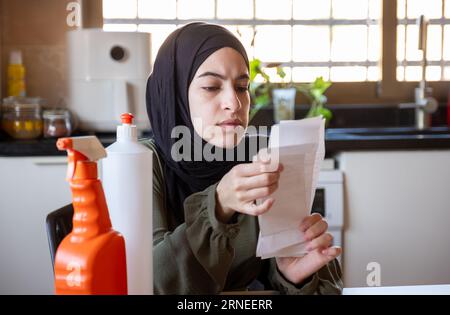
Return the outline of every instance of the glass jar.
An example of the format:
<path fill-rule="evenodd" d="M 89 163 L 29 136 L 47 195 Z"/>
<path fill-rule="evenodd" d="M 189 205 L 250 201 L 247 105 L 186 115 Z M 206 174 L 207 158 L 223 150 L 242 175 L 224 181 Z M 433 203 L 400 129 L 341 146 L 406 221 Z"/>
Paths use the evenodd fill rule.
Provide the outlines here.
<path fill-rule="evenodd" d="M 55 109 L 44 110 L 43 114 L 43 118 L 44 126 L 43 131 L 44 137 L 48 138 L 55 137 L 63 137 L 70 136 L 72 132 L 72 125 L 70 112 L 66 109 L 61 108 Z"/>
<path fill-rule="evenodd" d="M 3 100 L 2 116 L 1 123 L 3 129 L 7 134 L 16 139 L 34 139 L 40 137 L 42 134 L 42 127 L 41 106 L 42 100 L 39 98 L 13 97 L 8 97 Z"/>

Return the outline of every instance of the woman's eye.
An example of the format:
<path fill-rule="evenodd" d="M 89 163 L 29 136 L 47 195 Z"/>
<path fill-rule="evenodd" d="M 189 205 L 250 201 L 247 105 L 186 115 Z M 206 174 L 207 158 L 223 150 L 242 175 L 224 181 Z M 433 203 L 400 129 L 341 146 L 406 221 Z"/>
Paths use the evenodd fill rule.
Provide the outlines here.
<path fill-rule="evenodd" d="M 238 86 L 237 89 L 239 92 L 247 92 L 249 90 L 249 86 Z"/>
<path fill-rule="evenodd" d="M 209 92 L 215 92 L 221 89 L 219 88 L 221 87 L 210 86 L 206 86 L 208 87 L 201 87 L 205 90 Z"/>

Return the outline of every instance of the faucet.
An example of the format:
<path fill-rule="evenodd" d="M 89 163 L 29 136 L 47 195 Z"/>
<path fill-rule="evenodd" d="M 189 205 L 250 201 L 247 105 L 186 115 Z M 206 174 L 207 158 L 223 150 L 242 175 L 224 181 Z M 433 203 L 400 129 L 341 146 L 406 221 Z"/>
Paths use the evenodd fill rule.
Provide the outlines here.
<path fill-rule="evenodd" d="M 400 108 L 415 108 L 415 125 L 416 129 L 421 130 L 431 127 L 431 114 L 437 110 L 438 106 L 437 100 L 431 96 L 432 92 L 432 88 L 426 86 L 426 71 L 427 61 L 426 57 L 427 49 L 427 32 L 429 21 L 423 14 L 417 20 L 417 24 L 419 27 L 419 36 L 418 49 L 423 52 L 421 64 L 422 70 L 422 77 L 418 87 L 415 88 L 415 98 L 414 103 L 406 103 L 398 104 Z"/>
<path fill-rule="evenodd" d="M 432 91 L 431 86 L 427 88 L 426 83 L 426 71 L 427 61 L 426 57 L 427 49 L 427 32 L 429 21 L 423 14 L 417 19 L 417 23 L 419 27 L 419 38 L 418 49 L 423 51 L 421 66 L 422 66 L 422 78 L 420 82 L 418 87 L 415 88 L 415 127 L 420 130 L 431 127 L 431 114 L 436 111 L 438 107 L 438 103 L 436 99 L 431 96 Z"/>
<path fill-rule="evenodd" d="M 422 130 L 431 127 L 431 114 L 436 111 L 438 107 L 438 103 L 436 99 L 430 96 L 425 96 L 430 94 L 431 88 L 425 88 L 425 81 L 421 81 L 419 87 L 415 87 L 415 101 L 414 105 L 415 109 L 415 127 L 420 130 Z"/>

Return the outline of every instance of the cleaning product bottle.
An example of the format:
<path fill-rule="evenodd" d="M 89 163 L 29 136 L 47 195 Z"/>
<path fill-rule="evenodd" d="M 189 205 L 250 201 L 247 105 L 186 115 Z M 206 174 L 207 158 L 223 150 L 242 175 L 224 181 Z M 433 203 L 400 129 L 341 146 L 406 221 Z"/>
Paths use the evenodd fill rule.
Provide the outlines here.
<path fill-rule="evenodd" d="M 152 251 L 153 247 L 152 234 L 152 191 L 152 151 L 137 142 L 137 128 L 132 123 L 133 115 L 126 113 L 121 115 L 122 125 L 117 126 L 117 141 L 106 148 L 108 157 L 101 161 L 102 173 L 102 178 L 106 199 L 108 203 L 113 227 L 121 232 L 125 239 L 127 260 L 128 294 L 153 294 L 153 286 Z"/>
<path fill-rule="evenodd" d="M 97 160 L 106 156 L 106 152 L 99 140 L 94 136 L 63 138 L 58 139 L 57 146 L 59 150 L 67 150 L 69 162 L 67 176 L 72 191 L 74 212 L 73 221 L 73 231 L 65 237 L 59 246 L 55 258 L 55 284 L 56 294 L 127 294 L 127 284 L 125 243 L 122 235 L 112 229 L 107 205 L 101 183 L 97 176 Z"/>
<path fill-rule="evenodd" d="M 7 84 L 8 89 L 7 92 L 8 96 L 19 96 L 23 97 L 26 96 L 25 81 L 25 68 L 22 62 L 22 56 L 21 51 L 15 50 L 10 52 L 10 61 L 7 70 L 7 79 L 8 77 Z"/>

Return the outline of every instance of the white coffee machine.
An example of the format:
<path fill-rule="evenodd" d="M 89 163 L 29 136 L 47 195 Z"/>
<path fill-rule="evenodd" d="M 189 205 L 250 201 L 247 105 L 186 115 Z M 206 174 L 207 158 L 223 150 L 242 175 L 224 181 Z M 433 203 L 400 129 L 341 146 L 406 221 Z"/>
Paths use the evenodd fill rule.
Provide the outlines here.
<path fill-rule="evenodd" d="M 146 110 L 145 94 L 147 79 L 151 71 L 150 38 L 150 33 L 124 32 L 106 32 L 100 29 L 81 29 L 68 32 L 67 38 L 69 75 L 68 80 L 68 88 L 69 92 L 68 107 L 77 116 L 79 129 L 86 131 L 107 132 L 114 132 L 120 121 L 120 115 L 125 112 L 131 112 L 135 117 L 134 121 L 140 131 L 148 130 L 150 126 Z"/>

